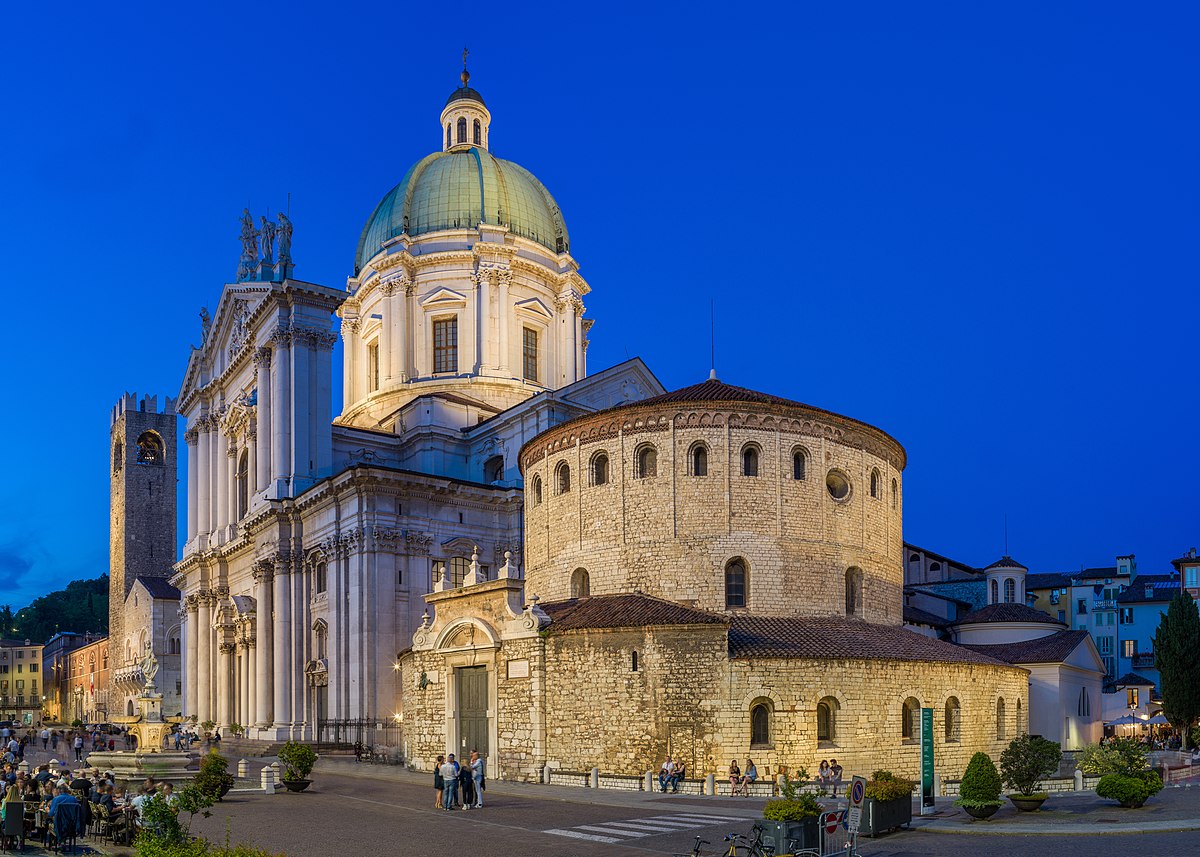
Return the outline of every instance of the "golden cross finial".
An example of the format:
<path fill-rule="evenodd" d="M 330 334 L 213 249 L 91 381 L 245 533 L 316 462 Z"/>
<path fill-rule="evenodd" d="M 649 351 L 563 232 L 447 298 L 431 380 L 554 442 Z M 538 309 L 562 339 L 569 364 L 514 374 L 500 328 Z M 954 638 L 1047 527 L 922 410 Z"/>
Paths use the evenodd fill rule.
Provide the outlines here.
<path fill-rule="evenodd" d="M 467 64 L 468 50 L 464 45 L 463 56 L 463 71 L 461 75 L 462 83 L 465 88 L 468 84 L 470 75 L 467 69 Z"/>
<path fill-rule="evenodd" d="M 463 55 L 463 64 L 465 70 L 467 63 L 467 58 L 469 53 L 468 49 L 464 46 Z"/>

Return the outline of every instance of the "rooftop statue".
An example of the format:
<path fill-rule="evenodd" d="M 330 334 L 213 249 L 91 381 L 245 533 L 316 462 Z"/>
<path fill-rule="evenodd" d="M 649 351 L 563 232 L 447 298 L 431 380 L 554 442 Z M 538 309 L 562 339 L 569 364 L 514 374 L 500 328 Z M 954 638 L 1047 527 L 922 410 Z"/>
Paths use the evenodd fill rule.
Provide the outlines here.
<path fill-rule="evenodd" d="M 264 216 L 260 218 L 262 227 L 260 233 L 261 237 L 262 259 L 263 263 L 268 266 L 273 264 L 273 246 L 278 228 L 276 224 Z M 281 243 L 281 258 L 282 256 L 282 241 Z"/>
<path fill-rule="evenodd" d="M 278 225 L 276 229 L 276 233 L 278 238 L 278 248 L 279 262 L 286 266 L 291 264 L 292 260 L 290 251 L 293 231 L 293 225 L 289 218 L 281 211 L 278 215 Z"/>
<path fill-rule="evenodd" d="M 242 252 L 239 262 L 237 277 L 237 281 L 243 281 L 250 277 L 257 263 L 258 255 L 257 239 L 259 232 L 254 228 L 253 219 L 247 207 L 243 212 L 241 219 L 241 226 L 240 239 L 242 243 Z"/>
<path fill-rule="evenodd" d="M 202 347 L 206 344 L 211 330 L 212 318 L 206 307 L 201 307 L 200 315 L 202 326 L 202 330 L 201 343 Z"/>

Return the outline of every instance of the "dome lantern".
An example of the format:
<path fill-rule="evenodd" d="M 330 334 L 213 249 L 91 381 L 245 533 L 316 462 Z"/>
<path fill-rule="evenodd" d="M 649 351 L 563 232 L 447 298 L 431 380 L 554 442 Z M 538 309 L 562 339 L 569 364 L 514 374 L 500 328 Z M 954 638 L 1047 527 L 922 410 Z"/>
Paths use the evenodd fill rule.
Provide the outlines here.
<path fill-rule="evenodd" d="M 469 86 L 470 74 L 466 67 L 467 52 L 464 48 L 463 57 L 462 86 L 451 93 L 440 117 L 442 148 L 444 152 L 466 151 L 472 147 L 487 149 L 490 121 L 490 114 L 480 94 Z"/>

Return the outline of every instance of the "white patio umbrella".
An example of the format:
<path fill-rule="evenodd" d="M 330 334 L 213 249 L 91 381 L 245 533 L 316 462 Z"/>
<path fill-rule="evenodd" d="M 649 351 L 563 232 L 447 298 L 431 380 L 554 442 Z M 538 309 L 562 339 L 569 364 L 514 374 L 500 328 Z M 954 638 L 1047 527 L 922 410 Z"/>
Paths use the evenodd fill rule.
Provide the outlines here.
<path fill-rule="evenodd" d="M 1169 725 L 1169 721 L 1160 713 L 1144 722 L 1148 725 Z"/>
<path fill-rule="evenodd" d="M 1125 715 L 1108 722 L 1105 725 L 1114 726 L 1133 725 L 1143 723 L 1140 719 L 1131 715 Z"/>

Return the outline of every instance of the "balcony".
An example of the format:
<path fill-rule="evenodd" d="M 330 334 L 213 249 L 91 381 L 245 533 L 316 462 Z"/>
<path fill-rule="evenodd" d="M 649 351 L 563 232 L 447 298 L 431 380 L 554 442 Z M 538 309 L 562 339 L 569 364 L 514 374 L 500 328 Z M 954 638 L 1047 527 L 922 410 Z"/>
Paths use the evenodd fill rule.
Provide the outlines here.
<path fill-rule="evenodd" d="M 1094 599 L 1093 604 L 1093 610 L 1109 610 L 1116 609 L 1117 603 L 1115 600 Z"/>
<path fill-rule="evenodd" d="M 1153 652 L 1140 652 L 1134 654 L 1131 659 L 1133 669 L 1150 669 L 1155 668 L 1155 656 Z"/>

